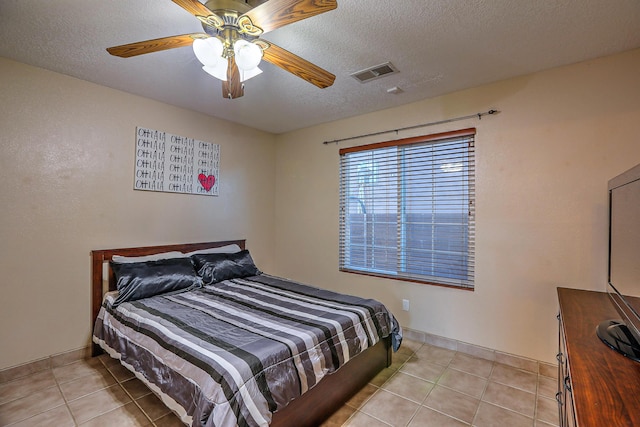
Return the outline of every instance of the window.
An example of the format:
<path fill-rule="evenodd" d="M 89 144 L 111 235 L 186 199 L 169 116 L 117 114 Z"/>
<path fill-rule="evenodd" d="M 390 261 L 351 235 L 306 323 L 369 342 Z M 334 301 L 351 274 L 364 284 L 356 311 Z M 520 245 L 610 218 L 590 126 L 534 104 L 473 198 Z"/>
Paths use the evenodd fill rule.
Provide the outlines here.
<path fill-rule="evenodd" d="M 340 149 L 340 270 L 405 280 L 473 289 L 474 283 L 475 198 L 474 128 L 457 131 L 349 148 Z"/>

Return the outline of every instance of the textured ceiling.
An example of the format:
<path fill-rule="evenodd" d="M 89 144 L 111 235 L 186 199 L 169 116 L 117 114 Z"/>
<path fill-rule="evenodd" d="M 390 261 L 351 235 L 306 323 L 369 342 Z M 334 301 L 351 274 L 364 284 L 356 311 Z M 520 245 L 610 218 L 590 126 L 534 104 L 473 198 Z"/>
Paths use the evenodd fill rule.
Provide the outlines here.
<path fill-rule="evenodd" d="M 263 37 L 337 75 L 334 85 L 326 89 L 320 89 L 268 63 L 261 64 L 264 73 L 246 82 L 244 97 L 232 100 L 222 98 L 221 83 L 204 72 L 189 46 L 126 59 L 110 56 L 105 49 L 111 46 L 202 30 L 198 20 L 170 0 L 0 0 L 0 55 L 15 60 L 274 133 L 279 133 L 391 107 L 557 66 L 573 63 L 640 47 L 640 0 L 338 0 L 338 9 L 268 32 Z M 401 72 L 363 84 L 350 77 L 351 73 L 387 61 L 392 62 Z M 387 88 L 400 87 L 403 93 L 389 95 Z"/>

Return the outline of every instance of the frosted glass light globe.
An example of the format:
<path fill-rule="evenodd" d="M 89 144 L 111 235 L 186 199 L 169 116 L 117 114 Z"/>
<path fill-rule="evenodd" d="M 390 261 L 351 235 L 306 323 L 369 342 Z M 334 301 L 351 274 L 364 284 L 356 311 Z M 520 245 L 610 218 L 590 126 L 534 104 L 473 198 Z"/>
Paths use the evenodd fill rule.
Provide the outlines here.
<path fill-rule="evenodd" d="M 235 62 L 240 70 L 247 71 L 254 69 L 259 65 L 262 57 L 262 51 L 259 46 L 242 39 L 235 41 L 234 46 Z"/>
<path fill-rule="evenodd" d="M 252 69 L 247 71 L 241 70 L 240 69 L 241 82 L 243 82 L 262 73 L 262 71 L 259 67 L 255 67 Z"/>
<path fill-rule="evenodd" d="M 206 66 L 215 66 L 218 60 L 222 58 L 223 46 L 222 41 L 216 37 L 211 37 L 204 39 L 195 39 L 192 46 L 196 56 L 201 63 Z"/>
<path fill-rule="evenodd" d="M 228 61 L 226 58 L 218 57 L 216 63 L 212 65 L 204 65 L 203 70 L 214 77 L 222 81 L 227 81 L 227 75 Z"/>

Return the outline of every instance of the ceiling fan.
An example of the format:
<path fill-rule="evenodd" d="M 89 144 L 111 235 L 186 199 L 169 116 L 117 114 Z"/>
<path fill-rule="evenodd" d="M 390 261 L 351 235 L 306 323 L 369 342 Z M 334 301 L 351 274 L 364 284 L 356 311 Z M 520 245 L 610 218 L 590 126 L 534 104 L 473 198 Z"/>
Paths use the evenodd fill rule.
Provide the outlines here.
<path fill-rule="evenodd" d="M 106 50 L 112 55 L 125 58 L 170 49 L 192 45 L 197 58 L 203 63 L 203 69 L 210 74 L 222 80 L 223 97 L 231 99 L 241 97 L 244 93 L 243 81 L 256 75 L 261 72 L 257 66 L 261 58 L 321 88 L 331 87 L 335 79 L 335 75 L 304 59 L 272 43 L 260 38 L 262 34 L 278 28 L 337 8 L 337 0 L 269 0 L 254 7 L 248 1 L 256 2 L 261 0 L 209 0 L 204 4 L 196 0 L 171 0 L 200 20 L 205 32 L 172 36 L 111 47 Z"/>

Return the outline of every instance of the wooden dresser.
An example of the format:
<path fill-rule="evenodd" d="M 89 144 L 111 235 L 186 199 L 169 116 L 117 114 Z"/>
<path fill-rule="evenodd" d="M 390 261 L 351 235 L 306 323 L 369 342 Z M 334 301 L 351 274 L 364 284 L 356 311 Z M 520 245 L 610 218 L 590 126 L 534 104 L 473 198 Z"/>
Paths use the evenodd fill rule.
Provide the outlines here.
<path fill-rule="evenodd" d="M 640 426 L 640 363 L 628 359 L 606 346 L 597 336 L 595 330 L 597 325 L 603 320 L 619 318 L 606 293 L 563 288 L 558 288 L 559 308 L 559 367 L 558 390 L 557 398 L 560 412 L 560 427 L 567 427 L 627 427 Z"/>

